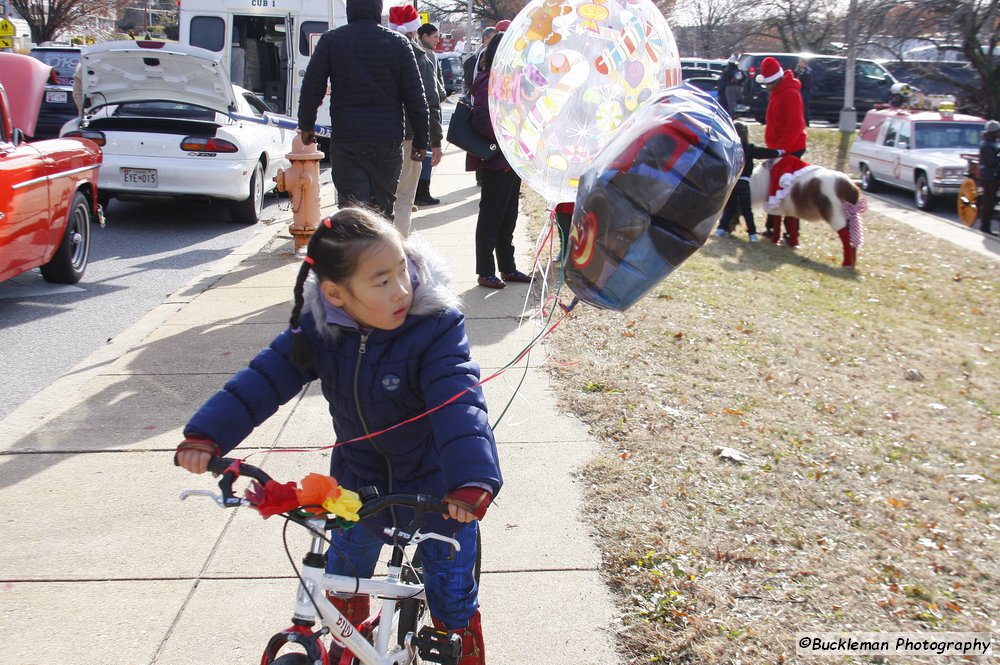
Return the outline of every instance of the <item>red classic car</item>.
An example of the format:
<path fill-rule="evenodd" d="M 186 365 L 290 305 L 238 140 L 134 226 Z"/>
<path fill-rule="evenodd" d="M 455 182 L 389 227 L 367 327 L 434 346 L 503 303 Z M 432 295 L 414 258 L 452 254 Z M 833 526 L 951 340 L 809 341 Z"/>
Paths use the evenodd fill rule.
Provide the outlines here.
<path fill-rule="evenodd" d="M 89 255 L 91 223 L 95 218 L 103 223 L 97 200 L 97 177 L 102 155 L 100 148 L 89 140 L 67 138 L 27 142 L 24 137 L 33 134 L 44 89 L 52 68 L 31 57 L 12 53 L 0 53 L 0 282 L 37 267 L 46 281 L 71 284 L 78 282 L 84 273 Z"/>

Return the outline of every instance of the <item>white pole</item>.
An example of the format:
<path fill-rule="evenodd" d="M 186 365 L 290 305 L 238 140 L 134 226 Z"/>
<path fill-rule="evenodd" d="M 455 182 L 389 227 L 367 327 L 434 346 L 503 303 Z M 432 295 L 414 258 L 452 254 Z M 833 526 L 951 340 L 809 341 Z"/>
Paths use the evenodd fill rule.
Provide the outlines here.
<path fill-rule="evenodd" d="M 471 55 L 473 51 L 472 47 L 473 23 L 473 0 L 467 0 L 467 33 L 465 41 L 465 55 Z"/>

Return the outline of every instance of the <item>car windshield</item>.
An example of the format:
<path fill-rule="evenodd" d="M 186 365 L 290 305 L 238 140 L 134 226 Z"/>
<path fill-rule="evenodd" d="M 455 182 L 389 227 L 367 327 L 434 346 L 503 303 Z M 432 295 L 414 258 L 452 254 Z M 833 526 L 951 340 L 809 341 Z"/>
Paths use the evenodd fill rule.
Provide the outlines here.
<path fill-rule="evenodd" d="M 54 68 L 60 85 L 72 85 L 72 79 L 76 68 L 80 60 L 80 51 L 76 49 L 68 49 L 64 50 L 54 49 L 35 49 L 30 52 L 31 56 Z"/>
<path fill-rule="evenodd" d="M 980 137 L 984 127 L 983 123 L 920 122 L 915 124 L 914 141 L 914 147 L 918 149 L 978 149 Z"/>

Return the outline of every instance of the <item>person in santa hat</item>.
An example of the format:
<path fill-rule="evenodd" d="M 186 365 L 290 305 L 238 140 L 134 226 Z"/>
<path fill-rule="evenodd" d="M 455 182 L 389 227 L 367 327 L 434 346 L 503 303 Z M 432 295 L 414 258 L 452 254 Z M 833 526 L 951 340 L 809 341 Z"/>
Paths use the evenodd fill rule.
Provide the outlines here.
<path fill-rule="evenodd" d="M 421 162 L 429 144 L 429 114 L 420 74 L 412 48 L 404 36 L 381 25 L 382 0 L 346 0 L 347 24 L 324 33 L 316 45 L 302 80 L 298 119 L 302 140 L 307 145 L 315 140 L 315 123 L 318 108 L 329 95 L 331 126 L 330 152 L 331 172 L 341 208 L 360 204 L 376 208 L 391 219 L 403 158 L 401 147 L 404 137 L 404 114 L 413 131 L 412 150 L 405 158 Z"/>
<path fill-rule="evenodd" d="M 774 57 L 766 57 L 761 64 L 761 69 L 756 78 L 756 82 L 771 92 L 766 113 L 765 144 L 767 148 L 784 151 L 785 155 L 773 166 L 769 196 L 777 192 L 782 175 L 795 172 L 807 165 L 800 158 L 805 151 L 807 137 L 801 92 L 801 84 L 790 69 L 784 69 Z M 784 217 L 788 246 L 795 247 L 799 244 L 799 219 L 792 217 Z M 766 224 L 767 233 L 775 244 L 781 239 L 781 216 L 768 214 Z"/>
<path fill-rule="evenodd" d="M 418 37 L 421 23 L 415 8 L 409 4 L 390 7 L 388 19 L 390 28 L 405 35 L 409 41 L 418 65 L 429 110 L 429 137 L 432 154 L 432 162 L 435 166 L 441 159 L 441 145 L 443 137 L 441 103 L 446 94 L 438 78 L 438 63 L 434 52 L 426 47 Z M 393 222 L 404 238 L 409 234 L 414 202 L 420 191 L 419 183 L 423 164 L 406 158 L 403 163 L 397 188 Z M 402 154 L 408 155 L 412 151 L 413 131 L 407 122 Z"/>

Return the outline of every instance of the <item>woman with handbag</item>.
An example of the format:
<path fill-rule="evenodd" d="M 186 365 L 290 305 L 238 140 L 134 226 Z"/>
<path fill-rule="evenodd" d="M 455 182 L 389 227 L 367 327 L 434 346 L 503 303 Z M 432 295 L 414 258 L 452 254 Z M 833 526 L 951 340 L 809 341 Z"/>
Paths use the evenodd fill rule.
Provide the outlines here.
<path fill-rule="evenodd" d="M 478 284 L 486 288 L 501 289 L 509 282 L 529 283 L 531 278 L 516 269 L 513 235 L 517 219 L 521 180 L 502 154 L 485 160 L 469 152 L 466 159 L 466 171 L 475 171 L 482 184 L 478 219 L 475 238 Z M 479 66 L 471 88 L 472 102 L 472 128 L 495 144 L 496 138 L 490 118 L 488 88 L 493 59 L 505 33 L 499 31 L 491 40 L 479 60 Z M 495 273 L 499 266 L 500 276 Z"/>

